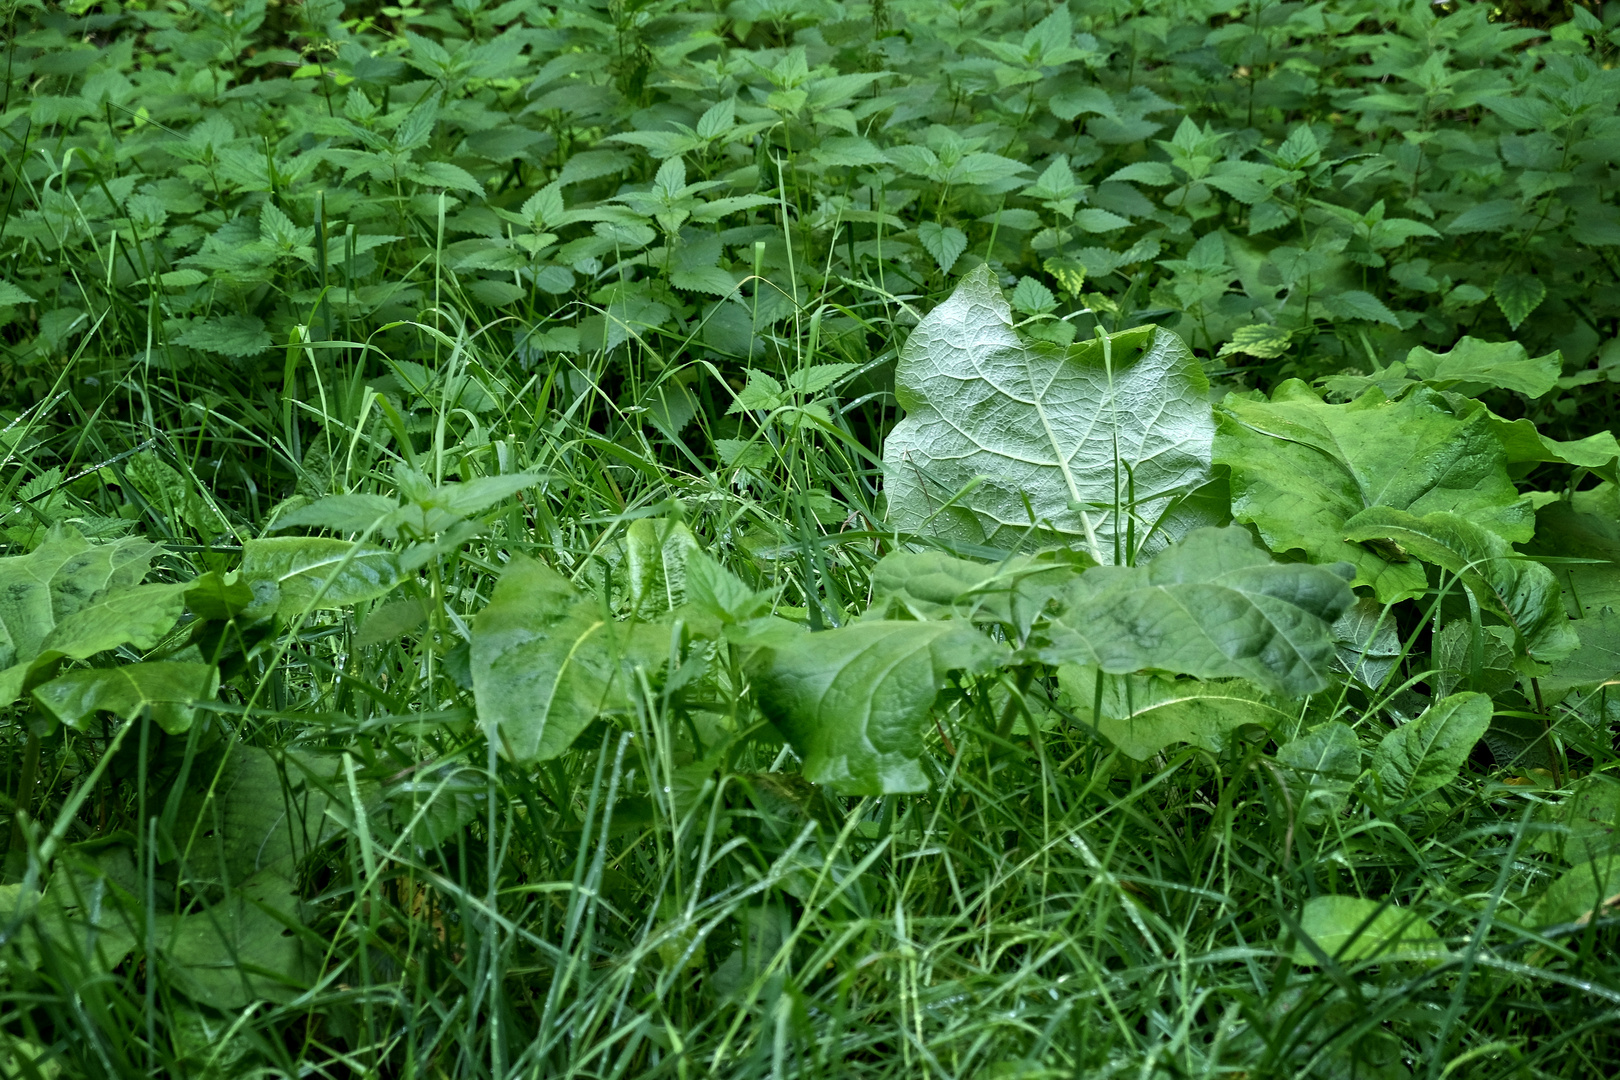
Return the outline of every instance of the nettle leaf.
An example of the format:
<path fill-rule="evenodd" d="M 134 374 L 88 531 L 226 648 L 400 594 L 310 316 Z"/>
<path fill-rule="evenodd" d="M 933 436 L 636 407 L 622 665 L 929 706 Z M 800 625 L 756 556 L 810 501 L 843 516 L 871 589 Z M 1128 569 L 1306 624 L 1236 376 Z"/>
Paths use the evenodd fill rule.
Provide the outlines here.
<path fill-rule="evenodd" d="M 1414 720 L 1386 734 L 1373 753 L 1370 769 L 1378 790 L 1384 799 L 1396 803 L 1428 795 L 1454 780 L 1476 744 L 1484 737 L 1492 718 L 1492 701 L 1482 693 L 1459 693 L 1435 702 Z"/>
<path fill-rule="evenodd" d="M 604 614 L 598 600 L 582 598 L 565 578 L 538 562 L 519 556 L 510 561 L 487 607 L 473 620 L 470 665 L 478 718 L 509 760 L 522 764 L 551 760 L 566 751 L 587 725 L 600 716 L 631 711 L 638 666 L 654 673 L 670 655 L 670 629 L 660 625 L 616 623 Z"/>
<path fill-rule="evenodd" d="M 1500 309 L 1507 319 L 1511 329 L 1517 330 L 1527 317 L 1540 305 L 1547 295 L 1546 285 L 1538 278 L 1531 275 L 1511 273 L 1502 275 L 1493 287 L 1492 292 Z"/>
<path fill-rule="evenodd" d="M 993 669 L 1006 650 L 966 624 L 947 622 L 870 621 L 813 634 L 794 635 L 790 645 L 760 648 L 754 657 L 755 687 L 761 709 L 801 755 L 805 778 L 852 795 L 876 795 L 926 791 L 930 783 L 920 761 L 924 751 L 924 733 L 934 702 L 951 670 L 979 673 Z"/>
<path fill-rule="evenodd" d="M 1239 730 L 1250 725 L 1274 731 L 1291 721 L 1293 714 L 1275 707 L 1263 689 L 1243 680 L 1172 679 L 1160 676 L 1104 676 L 1101 716 L 1096 713 L 1098 668 L 1090 665 L 1066 664 L 1058 669 L 1059 683 L 1070 709 L 1082 723 L 1091 725 L 1128 757 L 1142 762 L 1172 745 L 1189 744 L 1215 754 L 1225 749 Z"/>
<path fill-rule="evenodd" d="M 1447 353 L 1436 353 L 1420 345 L 1410 350 L 1404 362 L 1407 373 L 1443 389 L 1454 387 L 1464 394 L 1472 394 L 1489 387 L 1508 389 L 1536 399 L 1552 390 L 1562 370 L 1562 356 L 1556 351 L 1533 359 L 1519 342 L 1492 343 L 1464 335 Z"/>
<path fill-rule="evenodd" d="M 176 344 L 239 358 L 257 355 L 272 345 L 272 339 L 262 319 L 252 315 L 226 315 L 195 320 L 174 339 Z"/>
<path fill-rule="evenodd" d="M 942 226 L 936 222 L 924 222 L 917 226 L 918 239 L 930 255 L 934 257 L 942 272 L 948 273 L 967 246 L 967 238 L 960 230 L 949 226 Z"/>
<path fill-rule="evenodd" d="M 1327 957 L 1341 964 L 1372 960 L 1421 960 L 1438 958 L 1445 954 L 1445 947 L 1432 925 L 1415 913 L 1388 903 L 1348 896 L 1326 895 L 1313 897 L 1307 901 L 1300 917 L 1299 928 Z M 1317 965 L 1323 961 L 1304 942 L 1296 941 L 1292 955 L 1293 962 L 1302 965 Z"/>
<path fill-rule="evenodd" d="M 1228 398 L 1218 413 L 1213 460 L 1230 468 L 1233 515 L 1238 521 L 1254 524 L 1272 551 L 1302 550 L 1315 562 L 1349 562 L 1356 567 L 1355 585 L 1371 585 L 1385 604 L 1421 594 L 1428 586 L 1422 567 L 1397 551 L 1361 545 L 1344 539 L 1344 523 L 1371 506 L 1386 506 L 1420 515 L 1438 511 L 1460 514 L 1511 541 L 1526 541 L 1532 533 L 1531 511 L 1507 475 L 1505 454 L 1482 409 L 1453 405 L 1436 392 L 1422 387 L 1394 402 L 1374 388 L 1347 405 L 1328 405 L 1296 380 L 1280 385 L 1269 402 Z"/>
<path fill-rule="evenodd" d="M 1322 299 L 1323 306 L 1335 317 L 1341 319 L 1360 319 L 1382 323 L 1401 329 L 1401 323 L 1383 302 L 1369 293 L 1359 290 L 1348 290 Z"/>
<path fill-rule="evenodd" d="M 1021 313 L 1032 316 L 1046 314 L 1056 309 L 1058 300 L 1046 286 L 1034 278 L 1022 277 L 1015 288 L 1012 298 L 1013 307 Z"/>
<path fill-rule="evenodd" d="M 1218 356 L 1241 354 L 1251 355 L 1261 359 L 1277 359 L 1288 351 L 1292 336 L 1291 331 L 1272 324 L 1256 324 L 1236 328 L 1230 340 L 1220 348 Z"/>
<path fill-rule="evenodd" d="M 151 717 L 167 734 L 183 734 L 192 724 L 196 704 L 214 698 L 218 691 L 219 671 L 211 664 L 163 661 L 68 672 L 34 689 L 34 699 L 61 722 L 82 731 L 97 712 L 109 712 L 125 720 L 133 720 L 149 708 Z"/>
<path fill-rule="evenodd" d="M 284 617 L 294 617 L 316 610 L 334 610 L 385 595 L 404 577 L 395 553 L 341 540 L 310 537 L 280 537 L 245 541 L 240 575 L 257 593 L 267 586 L 273 598 L 272 608 Z"/>
<path fill-rule="evenodd" d="M 1411 555 L 1457 575 L 1484 604 L 1514 628 L 1520 647 L 1536 660 L 1549 661 L 1567 656 L 1578 644 L 1563 606 L 1559 584 L 1551 569 L 1514 551 L 1505 540 L 1481 525 L 1451 512 L 1436 512 L 1421 516 L 1379 505 L 1362 512 L 1344 523 L 1345 539 L 1357 542 L 1377 540 L 1395 544 Z"/>
<path fill-rule="evenodd" d="M 1025 343 L 1012 327 L 1012 313 L 988 267 L 978 267 L 966 276 L 951 297 L 923 319 L 908 338 L 896 370 L 896 393 L 907 415 L 889 434 L 883 452 L 889 523 L 902 531 L 1012 549 L 1025 540 L 1083 545 L 1100 561 L 1124 560 L 1127 546 L 1149 550 L 1201 520 L 1182 505 L 1188 494 L 1209 480 L 1213 426 L 1203 371 L 1179 337 L 1150 326 L 1063 348 L 1046 342 Z"/>
<path fill-rule="evenodd" d="M 1087 572 L 1069 589 L 1063 612 L 1052 619 L 1039 657 L 1048 664 L 1085 663 L 1115 674 L 1154 670 L 1209 679 L 1245 678 L 1281 695 L 1302 696 L 1325 688 L 1335 653 L 1330 624 L 1351 605 L 1350 568 L 1275 563 L 1242 528 L 1197 529 L 1141 567 L 1098 567 Z"/>

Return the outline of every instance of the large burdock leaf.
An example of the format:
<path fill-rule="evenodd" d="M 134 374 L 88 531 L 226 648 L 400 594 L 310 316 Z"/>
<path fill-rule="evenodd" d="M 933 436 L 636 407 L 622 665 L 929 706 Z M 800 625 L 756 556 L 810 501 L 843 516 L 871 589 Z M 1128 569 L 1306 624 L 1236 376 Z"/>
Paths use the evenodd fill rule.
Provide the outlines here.
<path fill-rule="evenodd" d="M 919 322 L 903 350 L 896 371 L 896 394 L 907 414 L 885 442 L 884 464 L 890 523 L 898 530 L 1012 549 L 1033 529 L 1037 542 L 1058 541 L 1091 549 L 1099 561 L 1117 562 L 1127 543 L 1155 545 L 1195 524 L 1210 524 L 1209 518 L 1177 503 L 1209 480 L 1213 424 L 1205 377 L 1188 348 L 1170 331 L 1147 326 L 1065 348 L 1046 342 L 1024 342 L 1013 327 L 1012 312 L 987 266 L 968 273 L 951 297 Z M 947 507 L 954 496 L 977 482 L 966 495 Z"/>
<path fill-rule="evenodd" d="M 960 622 L 873 621 L 803 636 L 759 649 L 754 658 L 755 688 L 761 708 L 803 758 L 803 775 L 812 782 L 830 784 L 847 794 L 868 795 L 926 791 L 929 782 L 919 760 L 923 752 L 924 726 L 948 672 L 955 670 L 984 671 L 1006 651 L 983 634 Z"/>
<path fill-rule="evenodd" d="M 1389 547 L 1369 547 L 1344 539 L 1344 522 L 1372 506 L 1386 506 L 1420 515 L 1441 511 L 1459 514 L 1512 542 L 1528 541 L 1534 528 L 1529 504 L 1520 498 L 1507 474 L 1505 453 L 1484 410 L 1456 407 L 1436 391 L 1421 387 L 1395 402 L 1373 389 L 1347 405 L 1327 405 L 1300 382 L 1292 381 L 1280 385 L 1269 402 L 1228 399 L 1219 413 L 1213 460 L 1230 468 L 1233 514 L 1237 520 L 1254 524 L 1272 551 L 1301 550 L 1314 562 L 1348 561 L 1357 568 L 1354 584 L 1372 586 L 1384 604 L 1422 594 L 1427 584 L 1423 568 Z"/>
<path fill-rule="evenodd" d="M 1330 624 L 1352 603 L 1348 568 L 1275 563 L 1242 528 L 1197 529 L 1142 567 L 1100 567 L 1087 571 L 1070 589 L 1064 611 L 1051 621 L 1041 657 L 1045 662 L 1090 664 L 1115 675 L 1150 669 L 1208 679 L 1243 678 L 1282 695 L 1299 696 L 1324 689 L 1335 653 Z"/>
<path fill-rule="evenodd" d="M 1515 552 L 1505 540 L 1482 526 L 1454 513 L 1438 512 L 1420 516 L 1379 505 L 1356 515 L 1345 524 L 1345 538 L 1355 541 L 1380 540 L 1397 546 L 1411 555 L 1456 574 L 1489 610 L 1501 617 L 1514 630 L 1519 648 L 1538 661 L 1552 661 L 1567 656 L 1580 644 L 1565 612 L 1558 581 L 1550 569 Z"/>
<path fill-rule="evenodd" d="M 1371 768 L 1382 795 L 1392 803 L 1420 797 L 1436 790 L 1455 779 L 1472 749 L 1486 733 L 1492 717 L 1492 701 L 1486 694 L 1461 692 L 1436 702 L 1416 719 L 1388 733 L 1374 751 Z"/>
<path fill-rule="evenodd" d="M 627 712 L 631 707 L 636 665 L 655 670 L 670 655 L 669 627 L 642 623 L 619 623 L 608 618 L 594 600 L 582 600 L 567 580 L 541 563 L 515 556 L 502 576 L 490 602 L 473 623 L 470 663 L 478 716 L 507 758 L 520 763 L 543 761 L 562 755 L 590 722 L 602 714 Z"/>
<path fill-rule="evenodd" d="M 1096 667 L 1072 664 L 1059 667 L 1058 679 L 1072 712 L 1084 723 L 1090 723 L 1124 754 L 1141 762 L 1169 746 L 1183 742 L 1216 754 L 1226 748 L 1237 729 L 1254 724 L 1272 731 L 1291 720 L 1291 714 L 1278 709 L 1263 690 L 1244 680 L 1207 681 L 1156 676 L 1104 676 L 1101 715 L 1096 713 Z"/>
<path fill-rule="evenodd" d="M 98 711 L 111 713 L 125 720 L 133 720 L 149 707 L 152 718 L 167 734 L 180 734 L 191 728 L 196 704 L 213 698 L 217 694 L 219 682 L 218 670 L 211 664 L 162 661 L 67 672 L 32 691 L 39 704 L 67 726 L 82 730 Z"/>
<path fill-rule="evenodd" d="M 158 547 L 141 540 L 126 539 L 106 544 L 92 544 L 71 528 L 59 527 L 33 553 L 0 559 L 0 705 L 14 700 L 61 658 L 81 659 L 126 643 L 149 649 L 171 628 L 182 612 L 184 586 L 139 586 Z"/>
<path fill-rule="evenodd" d="M 156 920 L 155 940 L 165 961 L 163 968 L 177 987 L 193 999 L 221 1009 L 239 1009 L 256 1000 L 289 1001 L 306 988 L 319 966 L 294 929 L 301 923 L 298 900 L 288 879 L 267 870 L 248 879 L 221 901 L 202 910 Z"/>

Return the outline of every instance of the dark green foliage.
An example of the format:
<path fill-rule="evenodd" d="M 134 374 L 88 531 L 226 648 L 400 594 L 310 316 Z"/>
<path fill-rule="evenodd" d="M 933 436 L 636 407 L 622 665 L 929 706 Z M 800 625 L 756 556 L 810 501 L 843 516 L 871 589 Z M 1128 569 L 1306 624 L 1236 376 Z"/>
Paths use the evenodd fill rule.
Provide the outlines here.
<path fill-rule="evenodd" d="M 0 1077 L 515 1077 L 1600 1076 L 1620 1070 L 1619 898 L 1620 477 L 1618 473 L 1620 6 L 1580 3 L 832 0 L 12 2 L 5 9 L 0 193 Z"/>

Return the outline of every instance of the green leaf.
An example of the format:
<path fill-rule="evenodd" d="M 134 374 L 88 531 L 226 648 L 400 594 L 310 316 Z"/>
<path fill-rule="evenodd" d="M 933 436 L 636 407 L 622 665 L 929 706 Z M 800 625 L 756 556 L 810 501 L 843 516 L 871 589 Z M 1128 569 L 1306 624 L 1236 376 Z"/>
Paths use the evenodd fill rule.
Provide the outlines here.
<path fill-rule="evenodd" d="M 1450 512 L 1435 512 L 1421 517 L 1388 507 L 1372 507 L 1345 522 L 1345 539 L 1358 542 L 1377 540 L 1393 543 L 1412 555 L 1457 575 L 1488 609 L 1500 616 L 1516 633 L 1520 648 L 1538 661 L 1552 661 L 1568 655 L 1578 644 L 1564 609 L 1557 580 L 1550 569 L 1515 552 L 1507 542 L 1480 525 Z"/>
<path fill-rule="evenodd" d="M 701 551 L 700 545 L 689 527 L 682 522 L 665 518 L 642 518 L 631 522 L 627 528 L 624 542 L 627 585 L 632 608 L 646 618 L 676 608 L 685 602 L 686 563 L 690 556 Z"/>
<path fill-rule="evenodd" d="M 218 693 L 219 671 L 211 664 L 176 662 L 152 662 L 69 672 L 34 689 L 33 694 L 39 704 L 67 726 L 83 731 L 96 712 L 109 712 L 125 720 L 132 720 L 150 707 L 152 719 L 168 734 L 180 734 L 190 729 L 196 703 L 212 699 Z"/>
<path fill-rule="evenodd" d="M 567 580 L 538 562 L 516 555 L 504 571 L 490 602 L 473 622 L 470 663 L 478 717 L 507 758 L 522 765 L 552 759 L 565 752 L 587 725 L 599 716 L 631 710 L 636 665 L 653 673 L 670 654 L 669 628 L 649 625 L 616 623 L 604 617 L 596 600 L 581 600 Z"/>
<path fill-rule="evenodd" d="M 126 638 L 117 638 L 118 625 L 97 626 L 97 618 L 85 623 L 76 616 L 135 586 L 145 575 L 156 546 L 133 537 L 95 546 L 71 528 L 58 526 L 33 553 L 0 559 L 0 704 L 8 704 L 23 693 L 35 671 L 68 654 L 81 659 L 123 643 Z M 152 633 L 167 632 L 174 619 L 157 631 L 152 618 L 135 607 L 128 630 L 140 634 L 146 648 L 156 643 Z M 116 604 L 110 610 L 111 617 L 120 618 L 125 606 Z M 165 594 L 164 609 L 173 602 Z"/>
<path fill-rule="evenodd" d="M 32 297 L 19 287 L 9 282 L 0 280 L 0 306 L 16 306 L 34 303 Z"/>
<path fill-rule="evenodd" d="M 272 345 L 272 339 L 261 319 L 256 316 L 239 314 L 198 319 L 174 339 L 176 344 L 239 358 L 257 355 Z"/>
<path fill-rule="evenodd" d="M 166 918 L 155 927 L 155 935 L 167 975 L 179 989 L 194 1000 L 221 1009 L 239 1009 L 256 1000 L 290 1001 L 305 989 L 318 969 L 318 959 L 308 954 L 303 939 L 288 930 L 299 923 L 299 902 L 287 878 L 268 872 L 245 881 L 222 900 L 197 912 Z"/>
<path fill-rule="evenodd" d="M 1255 525 L 1272 551 L 1300 550 L 1317 562 L 1349 561 L 1356 567 L 1355 585 L 1370 585 L 1385 604 L 1421 594 L 1428 586 L 1421 566 L 1390 550 L 1371 548 L 1344 540 L 1344 523 L 1370 506 L 1387 506 L 1421 515 L 1436 511 L 1455 512 L 1512 541 L 1526 541 L 1532 532 L 1529 505 L 1522 501 L 1507 474 L 1505 454 L 1482 409 L 1455 408 L 1436 392 L 1422 387 L 1394 402 L 1372 389 L 1347 405 L 1328 405 L 1297 381 L 1280 385 L 1269 402 L 1228 398 L 1218 413 L 1213 460 L 1230 468 L 1234 518 Z"/>
<path fill-rule="evenodd" d="M 1484 737 L 1492 718 L 1492 700 L 1483 693 L 1459 693 L 1435 702 L 1414 720 L 1386 734 L 1374 751 L 1370 768 L 1382 797 L 1394 805 L 1432 793 L 1455 779 L 1474 746 Z"/>
<path fill-rule="evenodd" d="M 1456 387 L 1461 393 L 1472 394 L 1489 387 L 1508 389 L 1535 399 L 1552 390 L 1561 371 L 1562 357 L 1557 351 L 1531 359 L 1524 347 L 1517 342 L 1491 343 L 1465 335 L 1447 353 L 1436 353 L 1422 346 L 1415 347 L 1406 355 L 1405 366 L 1407 372 L 1442 389 Z"/>
<path fill-rule="evenodd" d="M 1580 645 L 1566 657 L 1554 663 L 1551 672 L 1541 679 L 1543 691 L 1553 699 L 1561 699 L 1572 691 L 1588 693 L 1602 687 L 1620 686 L 1620 611 L 1605 609 L 1596 612 L 1587 618 L 1574 621 L 1571 625 Z"/>
<path fill-rule="evenodd" d="M 1358 290 L 1346 290 L 1335 295 L 1323 298 L 1322 305 L 1335 317 L 1341 319 L 1360 319 L 1387 324 L 1399 329 L 1402 324 L 1383 302 L 1369 293 Z"/>
<path fill-rule="evenodd" d="M 1373 900 L 1349 896 L 1326 895 L 1313 897 L 1306 902 L 1300 917 L 1300 931 L 1309 938 L 1329 957 L 1342 964 L 1371 960 L 1416 960 L 1436 958 L 1445 954 L 1444 945 L 1433 927 L 1417 913 Z M 1298 965 L 1316 965 L 1321 961 L 1303 942 L 1296 942 L 1291 958 Z"/>
<path fill-rule="evenodd" d="M 940 552 L 897 551 L 885 556 L 872 570 L 871 583 L 874 600 L 871 611 L 889 616 L 904 613 L 921 620 L 955 617 L 1001 623 L 1020 639 L 1027 637 L 1034 623 L 1090 561 L 1077 553 L 1060 549 L 1031 556 L 1018 556 L 993 565 L 956 558 Z"/>
<path fill-rule="evenodd" d="M 1193 519 L 1178 513 L 1178 502 L 1210 478 L 1209 449 L 1213 431 L 1205 377 L 1192 355 L 1176 335 L 1150 326 L 1067 347 L 1022 341 L 1012 327 L 1012 312 L 986 266 L 968 273 L 952 295 L 919 323 L 904 346 L 895 376 L 897 397 L 907 414 L 885 440 L 884 466 L 889 522 L 898 530 L 1011 549 L 1028 537 L 1038 543 L 1060 542 L 1090 547 L 1099 561 L 1122 559 L 1131 538 L 1138 549 L 1171 539 Z M 943 504 L 978 483 L 947 509 Z"/>
<path fill-rule="evenodd" d="M 1023 314 L 1034 316 L 1050 313 L 1057 307 L 1057 299 L 1046 286 L 1034 278 L 1024 277 L 1017 284 L 1012 297 L 1012 306 Z"/>
<path fill-rule="evenodd" d="M 803 759 L 803 775 L 813 783 L 829 784 L 847 795 L 872 795 L 927 791 L 929 779 L 919 760 L 924 752 L 924 729 L 948 671 L 983 672 L 993 667 L 1005 649 L 970 627 L 955 623 L 872 621 L 796 637 L 791 647 L 765 647 L 755 655 L 755 686 L 761 708 Z"/>
<path fill-rule="evenodd" d="M 770 604 L 772 592 L 752 590 L 736 576 L 703 551 L 691 551 L 686 555 L 684 570 L 685 599 L 688 606 L 724 626 L 743 623 L 761 614 Z"/>
<path fill-rule="evenodd" d="M 347 533 L 363 533 L 379 524 L 399 509 L 398 500 L 378 494 L 353 493 L 326 496 L 276 518 L 270 527 L 274 530 L 298 527 L 324 528 Z"/>
<path fill-rule="evenodd" d="M 1217 754 L 1226 748 L 1237 731 L 1252 724 L 1273 731 L 1292 720 L 1292 713 L 1279 710 L 1261 688 L 1242 680 L 1205 681 L 1194 679 L 1172 679 L 1159 676 L 1104 676 L 1101 718 L 1095 713 L 1097 668 L 1091 665 L 1065 664 L 1058 669 L 1059 683 L 1070 709 L 1081 722 L 1092 726 L 1123 753 L 1136 761 L 1146 760 L 1172 745 L 1186 743 Z"/>
<path fill-rule="evenodd" d="M 284 617 L 294 617 L 315 610 L 332 610 L 379 597 L 392 590 L 402 577 L 397 556 L 392 552 L 362 546 L 343 540 L 308 537 L 280 537 L 245 541 L 240 575 L 250 586 L 261 582 L 275 585 L 278 595 L 276 610 Z"/>
<path fill-rule="evenodd" d="M 1597 500 L 1580 498 L 1583 493 L 1577 493 L 1578 504 L 1559 500 L 1549 503 L 1538 510 L 1536 536 L 1524 549 L 1530 554 L 1554 560 L 1550 568 L 1558 578 L 1573 608 L 1589 616 L 1605 608 L 1620 609 L 1620 518 Z"/>
<path fill-rule="evenodd" d="M 1545 299 L 1547 292 L 1545 284 L 1538 278 L 1531 275 L 1511 273 L 1502 275 L 1492 288 L 1492 293 L 1499 307 L 1508 320 L 1511 329 L 1516 330 L 1524 321 Z"/>
<path fill-rule="evenodd" d="M 1277 693 L 1299 697 L 1325 688 L 1335 649 L 1328 625 L 1350 606 L 1349 568 L 1275 563 L 1242 528 L 1195 530 L 1142 567 L 1099 567 L 1088 571 L 1070 588 L 1063 612 L 1051 621 L 1048 644 L 1039 653 L 1045 663 L 1088 663 L 1114 674 L 1152 670 L 1210 678 L 1245 678 Z"/>
<path fill-rule="evenodd" d="M 942 226 L 935 222 L 923 222 L 916 227 L 919 240 L 930 255 L 934 257 L 942 272 L 948 273 L 967 246 L 967 239 L 964 233 L 954 227 Z"/>
<path fill-rule="evenodd" d="M 1273 324 L 1256 324 L 1237 328 L 1233 331 L 1231 340 L 1221 347 L 1218 356 L 1245 354 L 1262 359 L 1277 359 L 1286 353 L 1292 338 L 1291 331 Z"/>
<path fill-rule="evenodd" d="M 142 651 L 154 647 L 175 624 L 184 610 L 184 596 L 190 585 L 183 583 L 139 585 L 110 590 L 61 619 L 42 642 L 39 654 L 81 659 L 127 644 Z"/>
<path fill-rule="evenodd" d="M 1529 911 L 1527 921 L 1531 926 L 1546 926 L 1588 921 L 1601 909 L 1610 909 L 1620 902 L 1620 855 L 1608 854 L 1572 868 L 1556 878 Z"/>
<path fill-rule="evenodd" d="M 1361 751 L 1353 730 L 1342 722 L 1330 721 L 1279 747 L 1275 755 L 1277 764 L 1287 775 L 1293 811 L 1303 824 L 1316 825 L 1341 811 L 1346 803 L 1349 791 L 1360 774 Z"/>

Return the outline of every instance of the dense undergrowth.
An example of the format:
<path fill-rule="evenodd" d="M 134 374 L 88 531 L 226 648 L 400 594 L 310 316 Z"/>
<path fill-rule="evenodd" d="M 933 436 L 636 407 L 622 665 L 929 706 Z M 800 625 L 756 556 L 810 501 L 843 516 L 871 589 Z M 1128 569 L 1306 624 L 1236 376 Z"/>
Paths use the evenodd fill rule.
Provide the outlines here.
<path fill-rule="evenodd" d="M 1620 503 L 1613 421 L 1620 378 L 1619 9 L 1560 4 L 819 2 L 7 3 L 0 133 L 0 751 L 8 825 L 0 900 L 0 1077 L 1099 1076 L 1526 1077 L 1607 1075 L 1620 1063 L 1619 894 Z"/>

